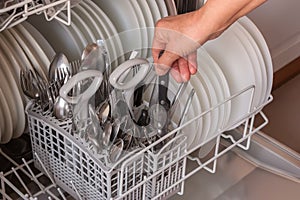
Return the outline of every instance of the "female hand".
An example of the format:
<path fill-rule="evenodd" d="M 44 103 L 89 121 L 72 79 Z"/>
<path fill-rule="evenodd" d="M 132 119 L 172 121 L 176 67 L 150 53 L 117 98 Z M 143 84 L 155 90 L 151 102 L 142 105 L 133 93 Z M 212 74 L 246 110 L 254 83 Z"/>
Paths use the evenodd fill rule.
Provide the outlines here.
<path fill-rule="evenodd" d="M 155 65 L 156 73 L 159 75 L 163 75 L 169 71 L 176 81 L 181 82 L 188 81 L 191 75 L 195 74 L 197 71 L 197 63 L 196 50 L 208 40 L 216 38 L 240 17 L 246 14 L 267 0 L 208 0 L 199 10 L 192 12 L 175 16 L 170 16 L 159 20 L 156 24 L 152 48 L 152 54 Z M 165 51 L 160 58 L 159 53 Z"/>

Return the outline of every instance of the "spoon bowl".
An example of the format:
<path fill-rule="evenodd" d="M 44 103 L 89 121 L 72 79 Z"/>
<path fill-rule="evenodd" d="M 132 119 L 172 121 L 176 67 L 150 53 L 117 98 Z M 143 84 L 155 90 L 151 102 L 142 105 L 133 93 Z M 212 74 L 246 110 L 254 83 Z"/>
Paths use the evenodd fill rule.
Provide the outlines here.
<path fill-rule="evenodd" d="M 53 109 L 54 116 L 58 119 L 63 120 L 71 117 L 72 115 L 72 109 L 71 105 L 62 98 L 63 97 L 58 96 L 55 101 Z"/>

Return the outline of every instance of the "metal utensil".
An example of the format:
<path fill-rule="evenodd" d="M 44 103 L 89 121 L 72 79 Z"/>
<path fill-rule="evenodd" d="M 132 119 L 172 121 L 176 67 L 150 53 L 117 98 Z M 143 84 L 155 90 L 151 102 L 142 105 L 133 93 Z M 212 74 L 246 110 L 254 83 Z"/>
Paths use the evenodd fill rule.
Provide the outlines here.
<path fill-rule="evenodd" d="M 66 76 L 70 76 L 70 74 L 72 74 L 71 68 L 69 64 L 69 62 L 66 56 L 62 53 L 59 53 L 55 55 L 50 65 L 48 73 L 48 79 L 50 82 L 53 81 L 58 81 L 56 80 L 63 81 L 64 83 Z"/>
<path fill-rule="evenodd" d="M 62 120 L 69 118 L 72 116 L 72 109 L 71 105 L 62 98 L 63 97 L 58 96 L 55 101 L 54 104 L 53 109 L 53 113 L 56 118 Z"/>
<path fill-rule="evenodd" d="M 81 56 L 81 57 L 82 62 L 92 51 L 97 49 L 98 47 L 99 46 L 95 43 L 90 43 L 92 44 L 88 44 L 84 49 Z"/>
<path fill-rule="evenodd" d="M 27 70 L 21 69 L 20 72 L 20 84 L 23 92 L 28 98 L 33 99 L 37 99 L 40 97 L 40 93 L 39 88 L 37 85 L 36 81 L 34 81 L 33 73 L 31 70 Z"/>
<path fill-rule="evenodd" d="M 121 139 L 119 138 L 118 137 L 112 146 L 109 151 L 109 161 L 112 163 L 116 163 L 120 157 L 123 151 L 124 147 L 124 141 Z"/>

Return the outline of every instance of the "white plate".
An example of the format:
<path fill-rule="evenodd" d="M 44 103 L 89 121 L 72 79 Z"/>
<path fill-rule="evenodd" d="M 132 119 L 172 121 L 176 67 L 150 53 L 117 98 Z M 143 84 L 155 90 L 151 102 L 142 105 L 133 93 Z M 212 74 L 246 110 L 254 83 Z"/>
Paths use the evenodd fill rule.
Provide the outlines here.
<path fill-rule="evenodd" d="M 146 0 L 151 11 L 153 19 L 154 24 L 160 19 L 162 18 L 158 7 L 155 1 L 156 0 Z"/>
<path fill-rule="evenodd" d="M 218 104 L 218 100 L 216 92 L 212 82 L 209 77 L 205 70 L 202 68 L 198 67 L 198 70 L 196 74 L 195 75 L 200 81 L 204 87 L 205 90 L 210 102 L 210 109 Z M 206 141 L 214 135 L 218 128 L 219 121 L 221 117 L 220 116 L 220 109 L 219 107 L 210 111 L 212 122 L 211 120 L 211 125 L 208 132 L 200 137 L 200 139 L 199 143 L 202 143 Z M 205 65 L 207 64 L 201 59 L 198 59 L 197 62 L 198 62 L 198 66 Z"/>
<path fill-rule="evenodd" d="M 222 35 L 215 39 L 204 44 L 204 48 L 214 59 L 218 63 L 224 74 L 227 80 L 230 90 L 231 95 L 237 94 L 246 88 L 252 85 L 255 85 L 255 77 L 252 64 L 250 59 L 246 51 L 243 46 L 239 40 L 234 34 L 230 26 Z M 234 128 L 240 124 L 233 125 L 237 122 L 248 113 L 251 97 L 251 92 L 250 90 L 238 96 L 231 101 L 231 113 L 230 118 L 228 124 Z"/>
<path fill-rule="evenodd" d="M 225 77 L 222 71 L 218 65 L 213 59 L 205 50 L 205 49 L 201 47 L 197 51 L 197 58 L 198 62 L 199 60 L 203 62 L 203 64 L 198 64 L 198 68 L 202 68 L 208 76 L 212 83 L 216 93 L 218 103 L 222 103 L 226 99 L 230 97 L 230 93 L 229 86 Z M 217 129 L 223 129 L 226 125 L 229 119 L 231 106 L 229 101 L 229 103 L 225 103 L 220 105 L 219 108 L 220 114 Z"/>
<path fill-rule="evenodd" d="M 17 83 L 18 87 L 18 90 L 21 91 L 21 87 L 19 87 L 20 86 L 19 81 L 19 77 L 20 71 L 22 64 L 22 63 L 17 55 L 18 54 L 14 54 L 11 46 L 2 33 L 1 35 L 0 33 L 0 49 L 2 49 L 3 55 L 7 58 L 5 59 L 9 60 L 10 64 L 9 70 L 12 72 L 12 76 L 13 76 L 15 82 Z"/>
<path fill-rule="evenodd" d="M 117 58 L 113 58 L 113 59 L 117 59 L 118 57 L 118 63 L 122 63 L 125 61 L 124 52 L 123 48 L 122 43 L 119 37 L 118 32 L 116 28 L 112 22 L 108 17 L 95 2 L 91 1 L 87 1 L 86 3 L 90 4 L 90 6 L 94 8 L 96 12 L 99 17 L 97 18 L 100 20 L 104 23 L 104 27 L 108 28 L 110 32 L 109 36 L 106 40 L 106 42 L 111 43 L 116 47 L 117 53 Z M 112 66 L 115 67 L 117 66 Z"/>
<path fill-rule="evenodd" d="M 212 70 L 217 77 L 218 80 L 223 93 L 223 99 L 219 102 L 223 102 L 226 99 L 230 97 L 230 89 L 227 81 L 225 76 L 222 71 L 220 67 L 212 57 L 206 52 L 204 48 L 201 47 L 201 52 L 202 54 L 204 54 L 202 58 L 206 60 L 206 63 L 208 63 L 210 67 L 208 68 Z M 221 123 L 221 128 L 224 128 L 228 122 L 229 118 L 230 118 L 231 106 L 230 100 L 229 102 L 223 104 L 225 108 L 225 115 L 223 121 L 222 125 Z M 200 49 L 198 50 L 199 51 L 200 51 Z"/>
<path fill-rule="evenodd" d="M 198 64 L 198 68 L 201 68 L 207 74 L 209 79 L 210 79 L 215 90 L 218 102 L 218 103 L 222 103 L 225 99 L 230 97 L 230 92 L 228 84 L 226 78 L 217 64 L 211 57 L 203 48 L 199 48 L 197 51 L 197 58 L 198 62 L 201 61 Z M 217 128 L 214 132 L 213 129 L 207 136 L 205 144 L 200 148 L 198 156 L 202 158 L 208 154 L 214 146 L 215 144 L 215 140 L 211 140 L 213 141 L 207 143 L 207 140 L 208 141 L 216 137 L 219 130 L 222 130 L 227 123 L 229 119 L 230 115 L 230 103 L 224 103 L 226 104 L 222 104 L 218 107 L 219 111 L 219 118 L 217 126 Z"/>
<path fill-rule="evenodd" d="M 141 34 L 140 33 L 139 28 L 139 24 L 137 19 L 137 15 L 135 13 L 129 1 L 119 0 L 109 0 L 111 1 L 103 0 L 94 0 L 95 3 L 103 10 L 113 23 L 115 26 L 119 34 L 119 36 L 121 40 L 124 52 L 125 53 L 127 58 L 128 58 L 130 54 L 133 50 L 140 49 L 142 42 Z"/>
<path fill-rule="evenodd" d="M 271 93 L 273 81 L 273 66 L 271 57 L 269 49 L 267 44 L 262 34 L 256 26 L 248 17 L 244 16 L 239 19 L 238 22 L 243 25 L 243 26 L 253 38 L 258 46 L 260 50 L 261 55 L 263 56 L 264 62 L 266 67 L 265 67 L 267 75 L 267 87 L 265 97 L 263 102 L 265 102 L 270 95 Z"/>
<path fill-rule="evenodd" d="M 145 58 L 147 57 L 147 53 L 146 49 L 148 46 L 148 37 L 146 27 L 146 23 L 145 18 L 141 9 L 138 3 L 137 4 L 137 0 L 131 0 L 128 2 L 130 2 L 133 8 L 134 9 L 137 16 L 138 21 L 141 35 L 142 40 L 141 47 L 141 57 Z"/>
<path fill-rule="evenodd" d="M 11 67 L 9 62 L 5 57 L 2 51 L 2 55 L 0 55 L 0 58 L 2 66 L 2 72 L 6 79 L 9 87 L 10 89 L 12 99 L 8 99 L 10 102 L 8 104 L 12 103 L 13 109 L 11 106 L 10 109 L 11 113 L 13 122 L 13 138 L 19 137 L 23 132 L 25 128 L 25 117 L 23 101 L 21 97 L 21 94 L 18 87 L 15 79 L 14 78 L 10 69 Z M 3 91 L 7 94 L 9 94 L 9 92 L 7 91 Z M 9 49 L 6 50 L 9 51 Z"/>
<path fill-rule="evenodd" d="M 87 42 L 84 36 L 81 31 L 82 30 L 78 28 L 76 24 L 72 23 L 70 24 L 72 25 L 66 26 L 68 28 L 72 35 L 74 39 L 77 42 L 78 48 L 79 46 L 81 53 L 82 51 L 86 46 Z M 62 19 L 67 20 L 67 16 L 64 14 L 66 13 L 60 12 L 59 15 Z M 70 60 L 73 61 L 75 60 Z"/>
<path fill-rule="evenodd" d="M 18 121 L 17 110 L 14 99 L 13 90 L 12 92 L 12 87 L 10 86 L 10 82 L 8 78 L 7 79 L 7 75 L 3 70 L 1 66 L 0 71 L 0 86 L 5 97 L 7 105 L 4 107 L 8 108 L 3 113 L 5 117 L 8 116 L 8 118 L 6 121 L 6 127 L 3 140 L 1 141 L 5 141 L 7 142 L 12 138 L 13 134 L 16 129 L 18 125 Z M 6 67 L 8 66 L 3 63 L 4 58 L 2 59 L 3 56 L 0 55 L 1 63 L 1 64 Z"/>
<path fill-rule="evenodd" d="M 255 41 L 246 29 L 238 22 L 237 23 L 238 27 L 247 38 L 250 43 L 252 48 L 253 48 L 256 58 L 258 61 L 258 66 L 260 67 L 255 67 L 260 75 L 262 80 L 261 84 L 261 96 L 260 101 L 258 106 L 262 104 L 265 98 L 265 95 L 267 91 L 267 76 L 266 67 L 261 53 L 258 46 Z"/>
<path fill-rule="evenodd" d="M 10 31 L 12 30 L 4 30 L 3 33 L 3 35 L 8 42 L 9 42 L 11 49 L 10 49 L 13 53 L 14 55 L 18 55 L 17 57 L 20 59 L 22 64 L 19 66 L 23 69 L 27 69 L 25 68 L 32 69 L 33 69 L 31 62 L 28 59 L 26 55 L 21 47 L 18 43 L 15 38 Z"/>
<path fill-rule="evenodd" d="M 21 23 L 24 27 L 37 42 L 42 48 L 44 52 L 50 61 L 51 60 L 54 58 L 55 54 L 55 52 L 51 45 L 49 43 L 37 29 L 29 23 L 25 21 Z"/>
<path fill-rule="evenodd" d="M 0 143 L 4 144 L 5 143 L 9 142 L 12 136 L 13 129 L 12 120 L 9 108 L 9 106 L 6 99 L 6 94 L 2 91 L 6 89 L 4 87 L 1 83 L 0 88 L 0 113 L 1 127 L 1 132 Z M 4 79 L 0 78 L 0 84 Z M 0 77 L 2 77 L 4 75 L 0 74 Z"/>
<path fill-rule="evenodd" d="M 211 106 L 209 97 L 207 93 L 207 92 L 203 86 L 203 84 L 200 79 L 196 76 L 192 76 L 190 80 L 190 84 L 192 85 L 195 90 L 196 95 L 197 95 L 200 102 L 201 108 L 201 110 L 198 116 L 209 109 Z M 196 136 L 190 148 L 194 148 L 197 147 L 203 143 L 203 141 L 201 141 L 201 138 L 205 138 L 209 132 L 210 127 L 212 122 L 211 114 L 210 112 L 206 114 L 201 116 L 198 120 L 201 124 L 199 126 L 198 131 L 195 131 Z M 201 125 L 202 123 L 202 127 Z"/>
<path fill-rule="evenodd" d="M 194 142 L 196 138 L 200 128 L 202 128 L 202 118 L 195 120 L 186 126 L 181 129 L 180 133 L 186 136 L 187 138 L 187 145 L 188 149 L 191 149 Z M 189 109 L 185 119 L 183 122 L 182 127 L 187 122 L 200 115 L 202 110 L 198 96 L 195 94 L 192 101 Z M 184 95 L 181 96 L 179 100 L 179 105 L 177 109 L 176 108 L 176 113 L 177 115 L 172 118 L 175 122 L 178 122 L 181 115 L 188 99 L 189 94 L 193 87 L 194 86 L 190 83 L 189 82 L 185 90 Z M 174 96 L 178 89 L 180 84 L 178 84 L 171 76 L 170 78 L 170 82 L 168 87 L 169 89 L 169 93 L 173 93 L 172 94 L 167 96 Z"/>
<path fill-rule="evenodd" d="M 71 32 L 67 26 L 55 20 L 47 21 L 44 18 L 44 16 L 38 15 L 32 15 L 27 21 L 33 25 L 46 39 L 48 41 L 55 51 L 57 53 L 61 52 L 65 54 L 69 61 L 78 60 L 79 60 L 81 56 L 82 48 L 78 40 L 74 38 L 73 33 L 71 33 Z"/>
<path fill-rule="evenodd" d="M 152 14 L 150 9 L 146 1 L 144 0 L 137 0 L 141 9 L 144 14 L 144 18 L 146 23 L 148 39 L 148 44 L 147 49 L 148 47 L 147 57 L 150 57 L 151 55 L 151 50 L 152 44 L 154 33 L 154 29 L 155 25 L 154 23 Z"/>
<path fill-rule="evenodd" d="M 97 25 L 97 24 L 94 20 L 90 13 L 84 8 L 82 4 L 85 2 L 83 2 L 81 3 L 75 7 L 73 9 L 84 22 L 93 34 L 93 42 L 96 42 L 97 39 L 103 39 L 104 37 L 104 36 L 100 29 Z"/>
<path fill-rule="evenodd" d="M 47 76 L 40 66 L 41 61 L 38 59 L 38 55 L 33 54 L 35 53 L 32 46 L 30 44 L 28 40 L 26 39 L 22 33 L 20 33 L 18 29 L 12 28 L 10 31 L 22 49 L 28 59 L 32 64 L 31 65 L 39 74 L 42 77 L 46 80 L 47 80 Z"/>
<path fill-rule="evenodd" d="M 242 28 L 240 24 L 237 21 L 235 24 L 234 22 L 232 29 L 235 34 L 235 35 L 240 41 L 247 53 L 252 64 L 253 69 L 255 77 L 255 92 L 253 104 L 255 104 L 252 106 L 256 107 L 260 105 L 261 100 L 265 93 L 264 88 L 264 82 L 267 80 L 263 80 L 262 72 L 259 60 L 258 59 L 257 55 L 253 47 L 248 38 L 241 29 Z"/>
<path fill-rule="evenodd" d="M 168 11 L 168 15 L 171 16 L 177 15 L 177 11 L 175 1 L 173 0 L 165 0 L 165 3 Z"/>
<path fill-rule="evenodd" d="M 160 11 L 161 17 L 167 17 L 168 15 L 168 11 L 164 0 L 155 0 Z"/>
<path fill-rule="evenodd" d="M 42 48 L 32 36 L 24 27 L 22 24 L 20 24 L 16 26 L 15 27 L 16 32 L 18 32 L 19 36 L 20 37 L 24 40 L 27 47 L 22 46 L 23 50 L 25 49 L 25 51 L 28 57 L 32 59 L 29 60 L 33 61 L 34 59 L 32 58 L 35 58 L 37 65 L 34 65 L 37 70 L 46 77 L 47 77 L 49 65 L 50 65 L 50 61 L 46 54 L 45 53 Z M 17 42 L 24 44 L 23 42 Z"/>
<path fill-rule="evenodd" d="M 82 2 L 81 4 L 84 9 L 89 13 L 97 25 L 100 31 L 100 33 L 94 33 L 96 34 L 96 38 L 97 40 L 100 39 L 104 40 L 109 37 L 110 33 L 111 34 L 108 28 L 102 21 L 98 16 L 98 15 L 94 10 L 95 6 L 92 6 L 86 2 Z M 117 65 L 118 63 L 116 57 L 117 59 L 117 53 L 116 49 L 112 43 L 110 42 L 108 43 L 106 43 L 106 48 L 107 48 L 110 60 L 113 61 L 112 65 Z"/>
<path fill-rule="evenodd" d="M 85 41 L 85 46 L 90 43 L 95 42 L 96 39 L 94 35 L 88 26 L 83 20 L 77 13 L 74 9 L 71 10 L 72 20 L 72 24 L 76 25 L 80 31 Z"/>

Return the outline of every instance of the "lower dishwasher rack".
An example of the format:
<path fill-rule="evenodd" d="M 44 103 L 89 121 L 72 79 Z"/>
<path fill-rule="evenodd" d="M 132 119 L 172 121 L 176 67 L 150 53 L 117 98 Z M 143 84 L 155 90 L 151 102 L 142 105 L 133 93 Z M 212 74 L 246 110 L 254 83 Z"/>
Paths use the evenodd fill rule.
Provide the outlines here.
<path fill-rule="evenodd" d="M 16 167 L 4 174 L 0 173 L 1 183 L 1 193 L 3 199 L 14 199 L 6 191 L 13 190 L 18 199 L 161 199 L 176 198 L 175 194 L 183 195 L 185 181 L 196 174 L 202 169 L 212 173 L 216 173 L 217 163 L 221 156 L 232 150 L 235 147 L 239 147 L 244 150 L 248 150 L 252 142 L 251 137 L 267 124 L 268 120 L 261 110 L 267 104 L 273 99 L 271 95 L 266 102 L 258 108 L 241 119 L 237 124 L 240 124 L 236 130 L 239 134 L 235 134 L 223 131 L 229 128 L 226 127 L 218 132 L 215 137 L 211 138 L 205 142 L 215 141 L 215 149 L 205 158 L 201 159 L 194 155 L 203 144 L 189 150 L 186 147 L 185 138 L 180 135 L 173 138 L 161 154 L 152 154 L 149 150 L 152 145 L 128 155 L 123 160 L 119 162 L 117 170 L 108 170 L 103 168 L 98 162 L 96 156 L 89 152 L 82 151 L 84 145 L 82 141 L 77 141 L 69 137 L 71 121 L 60 123 L 58 127 L 56 120 L 40 114 L 34 104 L 28 104 L 27 111 L 29 122 L 29 128 L 33 145 L 33 160 L 29 161 L 23 160 L 23 164 L 14 163 Z M 41 190 L 33 194 L 21 178 L 20 179 L 14 169 L 21 169 L 37 186 Z M 14 174 L 23 187 L 20 189 L 14 186 L 6 177 L 11 174 Z M 236 94 L 221 103 L 201 114 L 198 118 L 239 95 L 240 94 Z M 182 127 L 175 129 L 154 143 L 153 146 L 175 133 Z M 193 161 L 197 165 L 191 170 L 186 171 L 186 164 L 187 160 Z M 254 126 L 254 121 L 259 116 L 264 120 L 256 129 Z M 34 163 L 34 167 L 40 170 L 40 174 L 33 173 L 28 163 Z M 49 185 L 45 186 L 38 179 L 42 176 L 47 177 Z M 43 134 L 45 143 L 41 142 L 37 143 Z M 240 93 L 250 90 L 254 91 L 254 86 L 246 89 Z M 63 146 L 64 154 L 58 149 Z M 193 119 L 182 126 L 187 126 Z M 80 165 L 89 166 L 85 169 Z M 222 141 L 228 141 L 225 146 Z M 87 193 L 94 195 L 86 197 Z M 54 139 L 52 135 L 54 132 L 56 135 Z M 60 152 L 66 156 L 59 156 Z M 62 145 L 61 146 L 62 141 L 67 143 Z M 71 156 L 67 156 L 68 150 Z M 82 157 L 90 161 L 83 160 Z"/>

